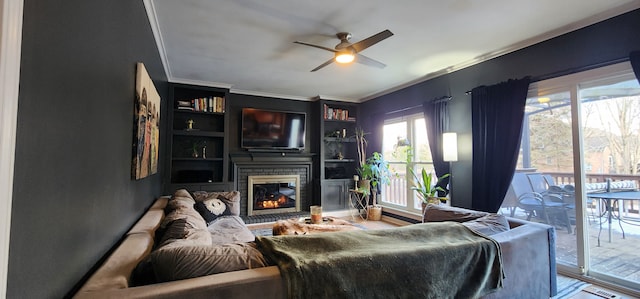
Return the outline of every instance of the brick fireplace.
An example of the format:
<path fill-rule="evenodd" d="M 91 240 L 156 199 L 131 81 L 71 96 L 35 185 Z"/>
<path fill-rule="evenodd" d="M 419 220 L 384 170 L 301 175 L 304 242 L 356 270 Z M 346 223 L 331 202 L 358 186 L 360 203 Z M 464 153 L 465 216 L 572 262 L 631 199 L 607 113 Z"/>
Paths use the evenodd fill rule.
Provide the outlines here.
<path fill-rule="evenodd" d="M 233 154 L 231 157 L 233 164 L 235 188 L 240 192 L 240 199 L 241 207 L 240 212 L 242 216 L 261 215 L 273 213 L 285 213 L 299 211 L 308 211 L 312 201 L 312 157 L 303 155 L 293 155 L 282 153 L 244 153 L 240 154 Z M 298 181 L 295 186 L 298 190 L 294 191 L 295 203 L 296 206 L 283 209 L 260 209 L 256 210 L 253 205 L 254 189 L 249 190 L 250 178 L 255 182 L 255 178 L 267 178 L 264 189 L 271 189 L 273 194 L 274 185 L 269 186 L 269 184 L 278 184 L 278 189 L 285 189 L 292 184 L 292 177 L 296 177 Z M 283 182 L 274 183 L 269 177 L 283 180 Z M 290 194 L 291 190 L 286 190 L 277 193 L 286 193 Z M 259 184 L 264 181 L 258 181 Z"/>

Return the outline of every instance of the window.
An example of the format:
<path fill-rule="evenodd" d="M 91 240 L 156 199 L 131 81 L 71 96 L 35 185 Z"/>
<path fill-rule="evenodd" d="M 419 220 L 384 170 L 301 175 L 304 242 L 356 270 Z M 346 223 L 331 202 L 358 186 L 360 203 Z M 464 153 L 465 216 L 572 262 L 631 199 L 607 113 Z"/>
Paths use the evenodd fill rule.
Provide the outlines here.
<path fill-rule="evenodd" d="M 393 174 L 389 185 L 383 188 L 380 202 L 382 205 L 415 213 L 421 211 L 421 202 L 413 190 L 410 189 L 410 181 L 407 181 L 408 167 L 412 167 L 418 172 L 423 168 L 430 173 L 434 171 L 430 148 L 428 142 L 426 126 L 425 120 L 422 114 L 414 114 L 404 117 L 386 120 L 383 129 L 383 145 L 382 154 L 389 163 Z M 413 162 L 407 165 L 406 156 L 406 150 L 412 150 Z"/>

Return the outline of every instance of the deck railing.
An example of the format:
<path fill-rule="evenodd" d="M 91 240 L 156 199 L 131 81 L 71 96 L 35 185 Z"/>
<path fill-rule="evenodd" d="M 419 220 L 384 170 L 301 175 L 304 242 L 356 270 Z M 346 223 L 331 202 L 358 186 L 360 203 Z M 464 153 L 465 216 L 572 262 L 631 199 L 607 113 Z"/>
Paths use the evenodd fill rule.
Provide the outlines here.
<path fill-rule="evenodd" d="M 636 186 L 640 187 L 640 175 L 620 174 L 586 174 L 586 183 L 599 183 L 606 182 L 608 178 L 612 181 L 634 181 Z M 623 203 L 622 212 L 624 213 L 623 217 L 629 217 L 633 219 L 640 219 L 640 213 L 639 208 L 640 204 L 640 200 L 626 200 L 621 202 Z M 543 172 L 552 176 L 556 184 L 559 185 L 575 184 L 573 173 L 557 172 Z"/>
<path fill-rule="evenodd" d="M 392 177 L 389 184 L 384 186 L 383 191 L 383 195 L 382 202 L 400 206 L 405 207 L 407 206 L 407 181 L 405 175 L 398 175 Z"/>
<path fill-rule="evenodd" d="M 593 183 L 606 182 L 607 179 L 611 179 L 613 181 L 635 181 L 636 186 L 640 186 L 640 175 L 618 174 L 586 174 L 586 183 Z M 559 172 L 544 172 L 544 174 L 548 174 L 553 177 L 557 185 L 565 185 L 569 184 L 573 185 L 575 182 L 573 173 Z"/>
<path fill-rule="evenodd" d="M 389 184 L 383 187 L 383 193 L 384 195 L 381 200 L 381 203 L 386 203 L 403 207 L 407 207 L 407 194 L 406 190 L 407 186 L 407 180 L 405 174 L 399 174 L 392 177 Z M 636 186 L 640 186 L 640 175 L 603 174 L 586 174 L 587 183 L 593 183 L 606 182 L 607 178 L 613 181 L 636 181 Z M 557 185 L 575 184 L 573 173 L 561 172 L 544 172 L 544 174 L 548 174 L 552 176 Z M 623 208 L 625 212 L 629 212 L 634 214 L 638 214 L 637 217 L 640 217 L 639 211 L 640 201 L 624 201 L 625 205 Z"/>

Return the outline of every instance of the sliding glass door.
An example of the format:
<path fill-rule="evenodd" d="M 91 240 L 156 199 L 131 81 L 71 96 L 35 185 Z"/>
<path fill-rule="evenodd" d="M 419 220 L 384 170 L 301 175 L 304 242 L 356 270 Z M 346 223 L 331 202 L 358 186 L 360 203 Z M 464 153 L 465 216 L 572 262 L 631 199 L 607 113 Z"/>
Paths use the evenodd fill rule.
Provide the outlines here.
<path fill-rule="evenodd" d="M 639 184 L 640 152 L 640 86 L 635 78 L 629 74 L 615 74 L 589 81 L 579 83 L 579 103 L 581 110 L 582 140 L 584 156 L 586 218 L 585 235 L 588 239 L 588 263 L 589 274 L 639 289 L 640 274 L 640 219 L 638 211 L 640 200 Z"/>
<path fill-rule="evenodd" d="M 606 281 L 640 290 L 640 228 L 639 204 L 640 170 L 640 87 L 627 62 L 571 75 L 537 82 L 531 84 L 527 102 L 519 163 L 510 188 L 502 207 L 502 212 L 512 216 L 553 225 L 557 229 L 556 250 L 558 268 L 562 271 L 588 275 Z"/>

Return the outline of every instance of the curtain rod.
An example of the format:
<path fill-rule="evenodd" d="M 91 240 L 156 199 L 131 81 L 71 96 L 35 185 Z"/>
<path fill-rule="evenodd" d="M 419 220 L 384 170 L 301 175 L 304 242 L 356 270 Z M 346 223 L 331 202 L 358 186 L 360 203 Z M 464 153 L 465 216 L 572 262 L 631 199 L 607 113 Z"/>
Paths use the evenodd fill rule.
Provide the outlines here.
<path fill-rule="evenodd" d="M 532 83 L 563 76 L 571 74 L 585 71 L 606 66 L 615 64 L 627 61 L 629 61 L 629 57 L 623 57 L 604 62 L 596 63 L 580 67 L 572 68 L 537 76 L 531 76 L 530 82 Z M 473 91 L 469 90 L 464 93 L 467 95 L 471 95 Z"/>
<path fill-rule="evenodd" d="M 401 109 L 388 112 L 385 112 L 385 115 L 393 114 L 422 107 L 422 104 L 418 105 L 416 105 L 404 108 Z M 435 104 L 436 103 L 449 101 L 454 97 L 450 96 L 442 96 L 432 100 L 431 102 Z"/>

